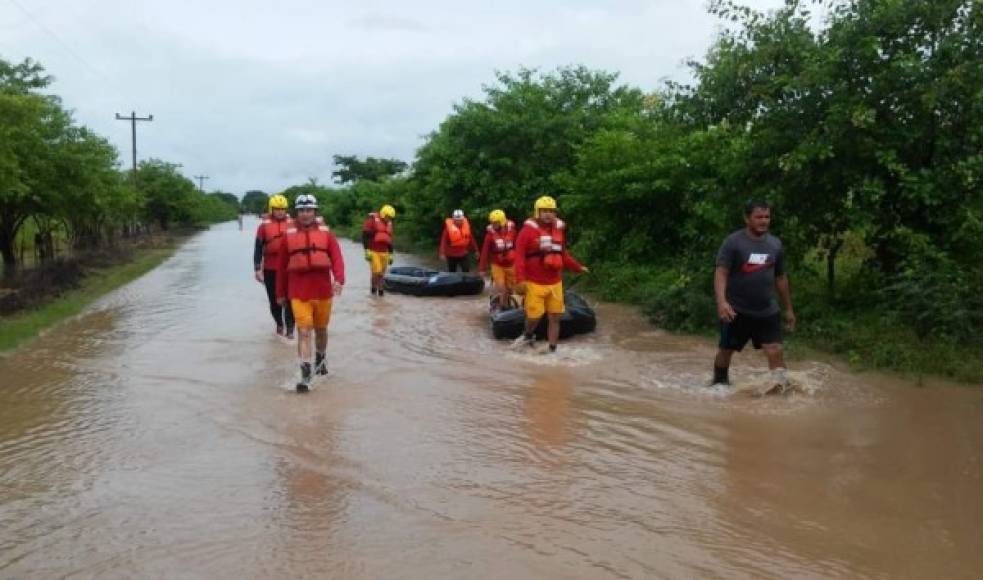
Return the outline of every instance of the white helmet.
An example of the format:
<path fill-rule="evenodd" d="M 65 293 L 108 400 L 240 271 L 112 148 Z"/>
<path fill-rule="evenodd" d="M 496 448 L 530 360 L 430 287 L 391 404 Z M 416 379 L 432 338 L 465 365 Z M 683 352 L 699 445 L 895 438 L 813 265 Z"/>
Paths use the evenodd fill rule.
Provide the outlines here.
<path fill-rule="evenodd" d="M 296 197 L 294 205 L 295 209 L 299 210 L 306 209 L 317 209 L 318 205 L 316 197 L 310 194 L 301 194 Z"/>
<path fill-rule="evenodd" d="M 463 211 L 459 209 L 455 209 L 452 214 L 452 218 L 455 219 L 463 219 L 464 217 L 464 213 Z"/>

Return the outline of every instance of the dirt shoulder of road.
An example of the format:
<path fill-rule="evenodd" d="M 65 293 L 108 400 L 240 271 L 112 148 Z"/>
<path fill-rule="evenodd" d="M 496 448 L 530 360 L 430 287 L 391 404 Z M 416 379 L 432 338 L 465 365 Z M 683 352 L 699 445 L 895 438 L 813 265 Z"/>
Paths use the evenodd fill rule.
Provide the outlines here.
<path fill-rule="evenodd" d="M 79 313 L 98 298 L 152 270 L 172 255 L 190 235 L 186 232 L 145 236 L 130 242 L 121 243 L 117 247 L 81 254 L 76 257 L 55 260 L 41 267 L 31 269 L 8 278 L 0 284 L 0 354 L 8 354 L 36 337 L 43 331 Z"/>

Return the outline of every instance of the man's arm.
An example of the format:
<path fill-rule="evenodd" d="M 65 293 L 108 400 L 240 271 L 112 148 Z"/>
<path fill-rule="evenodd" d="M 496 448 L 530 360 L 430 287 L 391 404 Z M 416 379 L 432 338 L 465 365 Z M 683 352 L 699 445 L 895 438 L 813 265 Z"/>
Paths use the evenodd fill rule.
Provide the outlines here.
<path fill-rule="evenodd" d="M 561 256 L 564 268 L 577 273 L 583 273 L 587 269 L 570 254 L 564 245 Z"/>
<path fill-rule="evenodd" d="M 729 322 L 733 321 L 737 314 L 727 300 L 726 295 L 726 291 L 729 274 L 728 269 L 718 265 L 715 269 L 714 278 L 714 288 L 719 317 L 722 321 Z"/>
<path fill-rule="evenodd" d="M 715 298 L 718 310 L 718 316 L 721 321 L 730 322 L 734 320 L 737 316 L 736 312 L 727 300 L 726 292 L 731 269 L 735 261 L 735 248 L 732 240 L 729 236 L 724 241 L 719 248 L 715 262 L 714 285 Z"/>
<path fill-rule="evenodd" d="M 345 268 L 343 255 L 336 237 L 332 234 L 329 244 L 329 252 L 332 264 L 332 272 L 335 282 L 340 285 L 344 285 L 346 280 L 345 275 Z"/>
<path fill-rule="evenodd" d="M 254 267 L 255 277 L 259 282 L 263 282 L 262 262 L 265 243 L 262 233 L 263 233 L 262 226 L 261 224 L 257 231 L 254 248 L 253 263 Z"/>
<path fill-rule="evenodd" d="M 775 264 L 775 286 L 783 308 L 786 321 L 786 325 L 789 331 L 795 331 L 796 321 L 792 304 L 789 281 L 785 267 L 784 247 L 781 245 L 776 253 Z"/>
<path fill-rule="evenodd" d="M 263 252 L 265 244 L 261 238 L 257 237 L 255 241 L 253 259 L 254 271 L 260 271 L 262 267 Z"/>
<path fill-rule="evenodd" d="M 787 274 L 776 275 L 775 283 L 777 292 L 781 301 L 788 329 L 791 331 L 795 331 L 796 319 L 794 313 L 791 297 L 789 280 Z"/>

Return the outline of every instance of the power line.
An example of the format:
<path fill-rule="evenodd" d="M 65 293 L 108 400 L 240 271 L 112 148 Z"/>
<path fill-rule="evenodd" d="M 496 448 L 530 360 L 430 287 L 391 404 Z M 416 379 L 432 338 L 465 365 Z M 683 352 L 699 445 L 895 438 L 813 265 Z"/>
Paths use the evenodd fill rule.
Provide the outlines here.
<path fill-rule="evenodd" d="M 104 80 L 109 80 L 107 76 L 100 71 L 83 58 L 76 52 L 51 29 L 46 26 L 22 5 L 16 0 L 8 0 L 17 8 L 40 29 L 54 40 L 65 51 L 87 68 L 93 74 Z"/>
<path fill-rule="evenodd" d="M 118 114 L 117 112 L 115 116 L 117 120 L 127 120 L 131 122 L 132 136 L 132 167 L 135 176 L 137 166 L 136 130 L 136 123 L 139 121 L 145 121 L 152 122 L 154 118 L 152 114 L 147 117 L 137 117 L 134 110 L 129 117 Z"/>

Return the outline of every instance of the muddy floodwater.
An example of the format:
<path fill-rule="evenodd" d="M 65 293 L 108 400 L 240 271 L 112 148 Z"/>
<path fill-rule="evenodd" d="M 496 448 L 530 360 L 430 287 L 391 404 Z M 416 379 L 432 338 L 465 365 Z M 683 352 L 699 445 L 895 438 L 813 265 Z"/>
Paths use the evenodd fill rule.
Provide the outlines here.
<path fill-rule="evenodd" d="M 10 356 L 0 358 L 0 578 L 743 578 L 983 578 L 983 388 L 937 384 L 917 385 L 872 374 L 852 374 L 827 363 L 795 361 L 792 374 L 799 391 L 789 397 L 751 397 L 763 370 L 761 356 L 737 357 L 734 389 L 708 389 L 713 341 L 668 335 L 646 324 L 629 308 L 598 304 L 599 332 L 562 343 L 558 356 L 513 353 L 489 336 L 485 297 L 430 299 L 392 295 L 372 300 L 360 247 L 344 241 L 350 283 L 336 303 L 330 330 L 329 377 L 317 380 L 306 396 L 291 391 L 297 372 L 293 346 L 274 338 L 263 288 L 250 273 L 254 220 L 241 233 L 233 222 L 193 237 L 171 260 Z"/>

